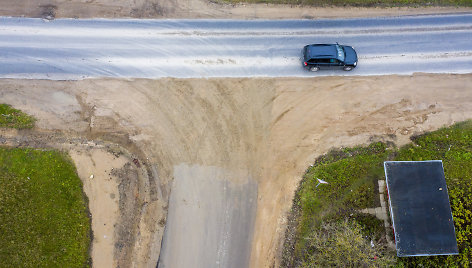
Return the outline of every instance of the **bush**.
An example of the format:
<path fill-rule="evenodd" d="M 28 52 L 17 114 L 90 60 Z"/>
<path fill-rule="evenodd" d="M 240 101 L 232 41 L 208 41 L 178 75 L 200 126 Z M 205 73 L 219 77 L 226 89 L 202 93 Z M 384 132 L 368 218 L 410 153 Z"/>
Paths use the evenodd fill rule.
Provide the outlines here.
<path fill-rule="evenodd" d="M 385 248 L 378 245 L 371 246 L 371 240 L 366 239 L 363 235 L 362 230 L 360 225 L 353 221 L 344 220 L 339 222 L 324 223 L 318 228 L 313 231 L 307 239 L 308 250 L 306 260 L 302 266 L 305 267 L 386 267 L 394 264 L 394 259 L 393 255 L 385 254 Z"/>

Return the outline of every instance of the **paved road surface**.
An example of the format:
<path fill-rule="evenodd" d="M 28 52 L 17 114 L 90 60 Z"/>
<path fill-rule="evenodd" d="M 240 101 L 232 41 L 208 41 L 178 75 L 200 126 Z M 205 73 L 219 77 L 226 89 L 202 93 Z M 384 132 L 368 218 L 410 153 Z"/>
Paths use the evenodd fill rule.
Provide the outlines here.
<path fill-rule="evenodd" d="M 99 19 L 87 20 L 65 19 L 50 21 L 25 18 L 0 18 L 0 78 L 80 79 L 87 77 L 139 77 L 148 78 L 171 77 L 239 77 L 314 76 L 302 69 L 299 59 L 301 47 L 310 43 L 326 43 L 337 42 L 354 46 L 357 50 L 360 58 L 358 68 L 349 73 L 325 71 L 315 75 L 357 75 L 410 74 L 414 72 L 463 73 L 472 72 L 472 14 L 452 14 L 448 15 L 409 16 L 402 17 L 324 20 L 246 20 L 111 20 Z"/>
<path fill-rule="evenodd" d="M 190 166 L 182 164 L 174 167 L 174 178 L 171 195 L 169 202 L 169 209 L 158 267 L 162 268 L 209 267 L 239 268 L 248 267 L 251 249 L 251 244 L 256 211 L 257 189 L 257 183 L 243 172 L 232 172 L 216 167 Z"/>

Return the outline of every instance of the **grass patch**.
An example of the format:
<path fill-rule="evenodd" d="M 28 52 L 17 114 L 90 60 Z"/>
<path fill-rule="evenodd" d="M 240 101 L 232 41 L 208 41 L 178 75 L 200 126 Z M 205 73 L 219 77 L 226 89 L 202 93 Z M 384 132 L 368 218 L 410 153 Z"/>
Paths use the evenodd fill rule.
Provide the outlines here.
<path fill-rule="evenodd" d="M 363 208 L 379 206 L 377 185 L 376 180 L 383 175 L 383 162 L 391 152 L 388 145 L 378 142 L 365 147 L 347 148 L 340 150 L 335 150 L 319 158 L 312 167 L 308 169 L 304 176 L 296 195 L 294 204 L 300 212 L 297 228 L 296 242 L 292 247 L 295 258 L 285 263 L 286 266 L 302 266 L 310 260 L 310 256 L 314 253 L 313 248 L 308 242 L 313 233 L 324 225 L 336 225 L 345 218 L 350 218 L 352 224 L 358 225 L 368 239 L 374 240 L 380 235 L 371 231 L 382 229 L 383 223 L 376 220 L 355 220 L 363 218 L 358 211 Z M 329 184 L 319 184 L 317 179 L 326 180 Z"/>
<path fill-rule="evenodd" d="M 377 0 L 241 0 L 214 0 L 215 2 L 228 3 L 234 4 L 243 2 L 250 3 L 286 4 L 293 5 L 313 6 L 320 7 L 339 6 L 343 7 L 347 6 L 356 7 L 418 7 L 441 6 L 459 6 L 468 7 L 472 6 L 472 0 L 381 0 L 383 1 Z"/>
<path fill-rule="evenodd" d="M 87 202 L 82 190 L 82 184 L 76 173 L 75 168 L 71 160 L 63 153 L 56 151 L 29 149 L 13 149 L 0 147 L 0 267 L 89 267 L 90 225 L 87 210 Z"/>
<path fill-rule="evenodd" d="M 355 266 L 384 266 L 395 265 L 401 267 L 436 267 L 440 266 L 463 267 L 471 266 L 472 258 L 472 121 L 468 121 L 412 138 L 413 143 L 399 149 L 393 146 L 378 142 L 365 147 L 348 148 L 332 151 L 318 159 L 306 172 L 295 195 L 289 225 L 292 233 L 285 242 L 282 267 L 298 267 L 331 266 L 348 267 L 353 265 L 340 254 L 335 261 L 320 251 L 324 247 L 313 239 L 321 239 L 320 234 L 325 226 L 344 228 L 342 233 L 333 231 L 324 239 L 332 242 L 341 239 L 353 239 L 361 232 L 364 242 L 357 244 L 358 256 L 365 256 L 365 263 L 356 262 Z M 442 159 L 446 178 L 460 255 L 456 256 L 417 257 L 402 258 L 392 257 L 392 253 L 385 246 L 383 223 L 372 216 L 359 213 L 359 209 L 379 206 L 377 179 L 384 179 L 383 162 L 389 160 L 418 161 Z M 378 261 L 371 263 L 367 256 L 372 253 L 364 248 L 363 243 L 371 240 L 381 249 L 375 253 Z M 318 185 L 317 178 L 330 183 Z M 325 263 L 318 258 L 329 258 L 329 263 Z M 340 249 L 330 248 L 329 251 L 336 252 Z M 343 225 L 344 220 L 348 223 Z"/>
<path fill-rule="evenodd" d="M 19 110 L 15 109 L 10 106 L 6 104 L 0 104 L 0 127 L 10 128 L 25 129 L 32 128 L 34 127 L 35 119 L 31 116 L 28 115 Z"/>

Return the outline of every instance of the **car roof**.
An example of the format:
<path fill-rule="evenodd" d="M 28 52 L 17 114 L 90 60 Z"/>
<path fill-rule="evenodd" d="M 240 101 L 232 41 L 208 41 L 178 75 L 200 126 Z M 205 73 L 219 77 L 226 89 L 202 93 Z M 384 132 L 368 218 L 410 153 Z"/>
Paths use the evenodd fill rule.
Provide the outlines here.
<path fill-rule="evenodd" d="M 306 52 L 307 58 L 337 58 L 337 53 L 336 44 L 310 44 L 312 45 L 307 45 L 307 50 Z"/>

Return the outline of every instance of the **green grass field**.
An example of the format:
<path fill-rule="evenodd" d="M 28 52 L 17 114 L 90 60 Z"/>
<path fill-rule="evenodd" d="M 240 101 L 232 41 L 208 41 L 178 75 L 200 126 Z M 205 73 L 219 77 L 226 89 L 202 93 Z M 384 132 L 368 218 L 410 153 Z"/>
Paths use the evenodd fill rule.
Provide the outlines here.
<path fill-rule="evenodd" d="M 0 147 L 0 267 L 84 267 L 88 266 L 89 257 L 88 253 L 90 242 L 90 224 L 87 212 L 87 203 L 82 193 L 81 182 L 70 159 L 64 154 L 56 151 L 29 149 L 9 149 Z"/>
<path fill-rule="evenodd" d="M 35 119 L 32 117 L 24 113 L 19 110 L 15 109 L 10 106 L 6 104 L 0 104 L 0 127 L 9 128 L 14 128 L 21 129 L 32 128 L 34 125 Z"/>
<path fill-rule="evenodd" d="M 289 267 L 363 266 L 376 267 L 395 265 L 401 267 L 435 267 L 454 266 L 471 267 L 472 254 L 472 120 L 413 138 L 413 143 L 399 149 L 394 146 L 378 142 L 365 147 L 349 148 L 331 152 L 319 158 L 307 171 L 294 198 L 292 213 L 295 217 L 295 234 L 292 245 L 286 240 L 282 266 Z M 382 237 L 384 232 L 383 223 L 372 216 L 360 214 L 359 209 L 379 206 L 377 179 L 384 179 L 383 162 L 387 160 L 430 160 L 439 159 L 443 161 L 455 226 L 460 255 L 456 256 L 397 258 L 391 250 L 387 250 L 385 241 Z M 356 246 L 357 253 L 352 253 L 353 256 L 375 256 L 375 260 L 368 258 L 355 259 L 356 263 L 346 263 L 341 254 L 324 254 L 328 251 L 336 253 L 336 248 L 344 245 L 338 241 L 343 241 Z M 365 244 L 373 240 L 380 250 L 376 252 L 366 251 Z M 318 244 L 312 237 L 319 237 L 320 233 L 328 234 L 324 239 L 330 243 Z M 342 222 L 347 220 L 351 225 L 353 232 L 348 232 Z M 330 182 L 318 186 L 317 178 Z M 324 230 L 325 226 L 333 226 L 330 231 Z M 338 232 L 339 227 L 344 231 Z M 355 231 L 360 230 L 360 235 Z"/>
<path fill-rule="evenodd" d="M 400 0 L 330 0 L 241 0 L 214 0 L 215 2 L 230 3 L 239 3 L 243 2 L 250 3 L 261 3 L 280 4 L 299 5 L 323 7 L 334 6 L 339 6 L 344 7 L 348 6 L 355 7 L 400 7 L 404 6 L 409 7 L 417 7 L 440 6 L 459 6 L 468 7 L 472 6 L 472 0 Z"/>

